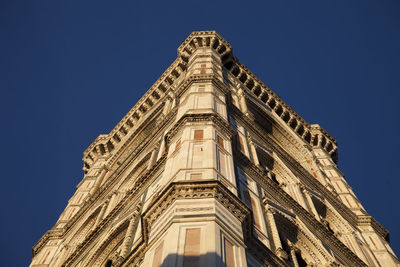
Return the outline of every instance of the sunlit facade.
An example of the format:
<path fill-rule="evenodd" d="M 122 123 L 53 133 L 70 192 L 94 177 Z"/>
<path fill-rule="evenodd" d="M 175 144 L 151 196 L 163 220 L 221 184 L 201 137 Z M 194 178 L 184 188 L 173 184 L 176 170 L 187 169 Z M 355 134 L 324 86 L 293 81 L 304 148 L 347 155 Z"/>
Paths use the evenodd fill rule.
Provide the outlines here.
<path fill-rule="evenodd" d="M 223 266 L 230 267 L 265 266 L 400 266 L 399 262 L 389 245 L 387 231 L 366 212 L 337 167 L 337 144 L 334 138 L 318 124 L 309 124 L 293 110 L 233 55 L 231 45 L 214 31 L 192 32 L 178 49 L 178 57 L 164 73 L 110 133 L 99 136 L 84 152 L 84 176 L 54 227 L 45 234 L 33 248 L 32 267 L 53 266 L 180 266 Z"/>

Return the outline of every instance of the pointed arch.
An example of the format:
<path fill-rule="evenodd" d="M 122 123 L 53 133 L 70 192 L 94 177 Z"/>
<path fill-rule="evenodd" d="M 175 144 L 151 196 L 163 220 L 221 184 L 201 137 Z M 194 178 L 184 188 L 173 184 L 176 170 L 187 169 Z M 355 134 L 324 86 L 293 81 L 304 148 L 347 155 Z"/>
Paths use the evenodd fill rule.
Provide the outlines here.
<path fill-rule="evenodd" d="M 290 254 L 289 248 L 292 247 L 296 248 L 301 254 L 303 260 L 309 264 L 315 264 L 319 266 L 331 261 L 335 259 L 320 245 L 315 237 L 311 236 L 305 231 L 301 227 L 302 224 L 294 219 L 290 218 L 278 211 L 274 216 L 283 248 L 286 248 L 286 253 Z"/>
<path fill-rule="evenodd" d="M 81 243 L 93 228 L 95 224 L 97 218 L 100 212 L 101 208 L 101 206 L 98 206 L 85 221 L 72 237 L 71 242 L 74 245 Z"/>
<path fill-rule="evenodd" d="M 118 249 L 121 245 L 125 236 L 129 222 L 129 220 L 127 219 L 114 228 L 114 230 L 111 229 L 111 233 L 107 234 L 107 238 L 101 242 L 101 243 L 95 251 L 88 260 L 83 263 L 83 266 L 103 266 L 106 264 L 113 254 L 118 253 Z"/>

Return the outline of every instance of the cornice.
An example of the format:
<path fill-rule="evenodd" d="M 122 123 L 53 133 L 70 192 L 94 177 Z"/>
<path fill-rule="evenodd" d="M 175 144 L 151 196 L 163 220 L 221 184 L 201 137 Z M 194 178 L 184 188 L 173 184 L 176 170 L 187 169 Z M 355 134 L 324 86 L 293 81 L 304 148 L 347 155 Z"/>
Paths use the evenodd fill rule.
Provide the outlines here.
<path fill-rule="evenodd" d="M 136 220 L 139 215 L 140 215 L 138 211 L 139 211 L 141 207 L 141 203 L 139 201 L 136 206 L 136 211 L 132 217 L 133 218 L 127 218 L 114 229 L 111 234 L 109 234 L 105 240 L 103 240 L 101 244 L 91 256 L 88 260 L 84 260 L 87 264 L 92 262 L 94 259 L 98 258 L 99 255 L 114 238 L 125 228 L 129 225 L 129 221 L 132 220 Z"/>
<path fill-rule="evenodd" d="M 109 179 L 106 185 L 100 188 L 98 192 L 93 196 L 85 202 L 81 209 L 72 217 L 64 228 L 54 228 L 50 230 L 33 246 L 32 251 L 34 256 L 39 252 L 49 239 L 54 238 L 64 238 L 75 222 L 79 220 L 86 212 L 88 210 L 100 199 L 102 194 L 106 192 L 111 185 L 114 180 Z M 135 190 L 132 189 L 127 192 L 125 197 L 119 202 L 121 203 L 126 202 L 128 197 L 134 195 L 136 196 L 138 194 L 134 194 L 137 190 L 141 191 L 141 190 L 150 179 L 165 165 L 166 159 L 165 155 L 159 159 L 152 169 L 145 172 L 142 176 L 138 178 L 134 185 Z M 108 223 L 109 219 L 105 220 L 110 216 L 107 216 L 102 223 Z M 113 209 L 117 209 L 118 205 Z M 115 216 L 111 216 L 110 219 L 114 217 Z M 98 227 L 101 227 L 101 223 Z M 84 243 L 85 241 L 81 242 Z M 93 231 L 96 232 L 96 230 Z"/>
<path fill-rule="evenodd" d="M 232 49 L 231 45 L 215 31 L 196 31 L 191 33 L 179 47 L 178 50 L 178 57 L 187 62 L 189 58 L 197 48 L 206 47 L 211 47 L 218 52 L 224 53 L 231 53 Z"/>
<path fill-rule="evenodd" d="M 249 237 L 248 240 L 249 241 L 247 249 L 261 264 L 264 264 L 261 266 L 288 266 L 286 263 L 281 260 L 278 256 L 265 246 L 262 242 L 257 239 L 253 237 Z"/>
<path fill-rule="evenodd" d="M 310 187 L 316 189 L 319 194 L 324 196 L 328 201 L 336 210 L 339 214 L 349 222 L 352 226 L 356 228 L 360 225 L 362 221 L 365 221 L 364 216 L 372 218 L 368 220 L 370 226 L 374 228 L 384 239 L 389 240 L 389 232 L 371 216 L 367 215 L 356 216 L 349 208 L 340 201 L 334 193 L 329 190 L 324 186 L 316 179 L 303 167 L 289 155 L 277 144 L 271 139 L 267 136 L 262 134 L 262 131 L 257 125 L 249 123 L 248 120 L 243 120 L 238 110 L 233 109 L 235 112 L 235 118 L 239 120 L 243 123 L 261 138 L 265 143 L 267 145 L 271 146 L 278 155 L 284 162 L 292 167 L 291 169 L 297 177 L 301 177 L 303 182 L 304 182 Z"/>
<path fill-rule="evenodd" d="M 210 47 L 218 53 L 224 66 L 235 79 L 239 81 L 247 93 L 257 98 L 280 117 L 289 127 L 309 144 L 314 147 L 320 147 L 332 155 L 337 152 L 337 141 L 327 132 L 318 125 L 310 125 L 237 59 L 232 54 L 232 46 L 214 31 L 192 32 L 178 48 L 178 57 L 153 85 L 122 119 L 108 134 L 101 135 L 83 152 L 84 171 L 88 170 L 99 155 L 109 157 L 108 165 L 113 164 L 131 143 L 139 131 L 154 117 L 147 111 L 159 112 L 163 105 L 162 101 L 168 97 L 169 92 L 176 91 L 178 98 L 193 82 L 210 81 L 226 92 L 230 90 L 218 79 L 212 75 L 193 75 L 177 86 L 176 82 L 186 70 L 189 59 L 197 48 Z M 294 172 L 312 188 L 317 188 L 349 223 L 354 226 L 370 225 L 383 236 L 387 237 L 387 232 L 381 225 L 368 215 L 357 217 L 328 190 L 308 173 L 300 164 L 293 159 L 278 145 L 274 141 L 263 135 L 258 126 L 252 124 L 246 120 L 240 118 L 241 122 L 251 128 L 267 145 L 272 146 L 281 159 L 292 168 Z M 332 246 L 341 254 L 350 259 L 353 266 L 363 265 L 362 261 L 326 229 L 321 223 L 316 220 L 287 194 L 269 179 L 265 178 L 266 173 L 262 171 L 242 157 L 241 161 L 250 170 L 255 173 L 260 183 L 265 189 L 286 202 L 296 214 L 300 214 L 302 219 L 319 235 L 327 239 Z M 136 155 L 145 149 L 146 145 L 143 140 L 112 174 L 103 186 L 83 204 L 81 208 L 63 229 L 54 228 L 47 232 L 35 245 L 32 250 L 34 256 L 51 238 L 63 238 L 76 221 L 102 196 L 108 191 L 118 176 L 123 173 Z M 147 172 L 136 181 L 133 188 L 127 192 L 125 196 L 98 227 L 103 227 L 123 209 L 123 204 L 138 196 L 165 163 L 166 154 L 156 164 L 155 168 Z M 231 137 L 233 133 L 226 121 L 216 114 L 187 114 L 182 117 L 167 134 L 168 141 L 185 123 L 209 120 L 216 124 Z M 83 251 L 97 236 L 101 229 L 96 228 L 84 241 L 86 245 L 80 245 L 79 250 Z M 176 107 L 169 116 L 168 122 L 176 115 Z M 308 140 L 306 133 L 311 133 L 312 137 Z M 166 126 L 165 121 L 161 126 L 156 128 L 160 129 Z M 121 142 L 118 151 L 113 149 Z M 78 256 L 74 255 L 69 262 L 73 261 Z M 146 119 L 139 123 L 140 118 L 146 117 Z M 288 113 L 289 119 L 283 118 Z M 228 189 L 217 189 L 221 191 Z"/>
<path fill-rule="evenodd" d="M 278 257 L 263 244 L 259 241 L 254 239 L 252 232 L 253 231 L 251 215 L 251 210 L 235 195 L 224 186 L 221 182 L 214 180 L 205 180 L 201 181 L 181 181 L 172 183 L 161 192 L 154 201 L 152 205 L 142 214 L 142 241 L 130 254 L 122 265 L 125 266 L 138 266 L 142 261 L 146 251 L 150 248 L 148 240 L 151 229 L 151 225 L 177 200 L 184 199 L 198 199 L 211 198 L 215 199 L 234 215 L 242 224 L 243 229 L 245 232 L 245 238 L 249 245 L 249 248 L 253 248 L 252 253 L 256 255 L 263 255 L 265 260 L 273 266 L 287 266 Z"/>
<path fill-rule="evenodd" d="M 271 139 L 267 136 L 262 134 L 262 130 L 257 126 L 248 122 L 248 121 L 241 118 L 240 114 L 231 114 L 235 115 L 235 119 L 239 120 L 255 133 L 260 138 L 266 143 L 263 145 L 271 146 L 278 155 L 284 162 L 290 166 L 295 175 L 302 178 L 302 181 L 306 183 L 306 185 L 317 190 L 321 195 L 323 195 L 342 217 L 346 219 L 353 227 L 358 228 L 359 225 L 357 216 L 335 196 L 332 192 L 327 189 L 317 180 L 305 169 L 282 149 L 282 148 Z M 381 236 L 387 240 L 389 234 L 387 230 L 374 219 L 371 217 L 370 223 L 369 225 L 375 229 Z"/>
<path fill-rule="evenodd" d="M 148 145 L 150 141 L 155 136 L 149 136 L 149 138 L 139 143 L 137 147 L 131 152 L 129 157 L 115 170 L 113 172 L 104 184 L 96 191 L 94 195 L 90 196 L 83 204 L 79 210 L 68 222 L 63 228 L 56 228 L 57 224 L 55 226 L 39 239 L 37 243 L 33 246 L 32 251 L 33 256 L 36 255 L 45 244 L 50 237 L 54 238 L 56 237 L 63 238 L 68 231 L 81 216 L 93 205 L 108 191 L 116 180 L 116 178 L 124 172 L 129 165 L 144 148 Z M 158 132 L 165 128 L 169 126 L 170 122 L 174 119 L 177 111 L 176 106 L 169 114 L 160 121 L 157 128 L 154 132 Z M 161 165 L 159 164 L 165 164 L 166 155 L 162 156 L 158 162 L 152 170 L 159 170 Z M 149 174 L 147 171 L 144 175 Z"/>
<path fill-rule="evenodd" d="M 135 123 L 146 114 L 147 110 L 161 101 L 161 98 L 165 96 L 169 90 L 174 90 L 172 86 L 173 86 L 175 82 L 187 68 L 188 59 L 198 47 L 211 47 L 221 54 L 226 54 L 231 52 L 231 47 L 229 43 L 224 40 L 221 36 L 214 31 L 203 31 L 201 32 L 193 32 L 181 45 L 178 49 L 178 57 L 143 96 L 108 134 L 100 135 L 83 153 L 84 169 L 85 173 L 91 166 L 98 154 L 104 155 L 114 149 L 114 144 L 122 141 L 122 138 L 114 138 L 115 135 L 128 135 L 131 130 L 135 128 Z"/>
<path fill-rule="evenodd" d="M 101 135 L 83 152 L 83 160 L 85 164 L 84 169 L 85 173 L 90 168 L 95 159 L 99 154 L 103 155 L 110 152 L 107 147 L 108 143 L 111 143 L 110 147 L 114 150 L 114 145 L 122 141 L 127 142 L 121 138 L 114 138 L 115 135 L 122 136 L 129 136 L 132 131 L 136 129 L 136 122 L 142 117 L 147 116 L 147 111 L 156 105 L 163 102 L 163 100 L 167 95 L 168 91 L 173 90 L 172 86 L 174 83 L 186 69 L 186 65 L 187 63 L 178 58 L 171 65 L 160 77 L 153 85 L 110 132 L 110 133 Z M 102 149 L 97 147 L 103 145 Z"/>
<path fill-rule="evenodd" d="M 337 157 L 337 142 L 329 133 L 316 124 L 310 125 L 264 83 L 258 78 L 243 64 L 232 54 L 232 48 L 230 44 L 214 31 L 202 31 L 198 32 L 193 32 L 182 44 L 178 49 L 178 54 L 186 63 L 197 48 L 205 46 L 210 46 L 220 55 L 223 65 L 228 71 L 229 75 L 233 76 L 237 81 L 241 83 L 241 87 L 244 88 L 247 93 L 252 95 L 261 101 L 275 113 L 297 134 L 307 143 L 314 147 L 320 147 L 329 153 L 336 163 Z M 312 134 L 312 136 L 307 135 Z"/>
<path fill-rule="evenodd" d="M 389 232 L 377 221 L 371 216 L 369 215 L 358 215 L 357 218 L 357 225 L 362 227 L 363 226 L 369 226 L 371 227 L 378 233 L 387 241 L 389 242 Z"/>
<path fill-rule="evenodd" d="M 156 116 L 160 115 L 162 109 L 164 105 L 160 104 L 152 113 L 152 114 L 147 117 L 140 125 L 129 137 L 119 149 L 114 154 L 107 162 L 108 168 L 111 168 L 124 152 L 126 151 L 127 147 L 131 146 L 133 142 L 135 142 L 140 133 L 142 133 L 145 128 L 147 130 L 148 126 L 151 122 L 155 121 L 156 124 L 158 124 L 163 121 L 166 118 L 162 115 L 159 117 Z M 155 127 L 158 125 L 155 125 L 156 126 L 152 126 Z"/>
<path fill-rule="evenodd" d="M 219 114 L 215 113 L 201 113 L 199 114 L 186 114 L 182 116 L 179 120 L 170 130 L 166 135 L 166 140 L 168 145 L 169 144 L 171 140 L 182 127 L 188 123 L 202 122 L 206 121 L 210 121 L 214 123 L 217 127 L 231 138 L 234 134 L 233 130 L 230 127 L 227 121 L 224 120 Z"/>
<path fill-rule="evenodd" d="M 183 181 L 171 183 L 155 200 L 153 204 L 143 215 L 143 236 L 146 243 L 148 242 L 148 236 L 151 230 L 151 227 L 155 220 L 173 203 L 177 200 L 184 199 L 196 199 L 213 198 L 218 201 L 228 210 L 242 223 L 250 213 L 250 211 L 244 203 L 242 202 L 219 181 L 211 180 L 206 181 Z"/>
<path fill-rule="evenodd" d="M 288 125 L 288 127 L 292 129 L 294 133 L 298 135 L 307 143 L 314 147 L 319 147 L 323 149 L 332 156 L 335 162 L 337 161 L 337 142 L 329 133 L 316 124 L 311 125 L 307 122 L 299 115 L 266 85 L 259 79 L 244 65 L 236 58 L 232 57 L 223 63 L 225 68 L 228 70 L 230 75 L 234 77 L 237 81 L 241 83 L 241 87 L 246 91 L 246 94 L 251 95 L 259 100 L 282 120 L 282 122 Z M 320 131 L 316 132 L 316 127 L 319 127 Z"/>
<path fill-rule="evenodd" d="M 297 133 L 294 137 L 293 132 L 294 131 L 290 131 L 291 129 L 292 128 L 287 129 L 287 126 L 285 129 L 285 124 L 278 123 L 274 120 L 277 120 L 271 116 L 272 110 L 268 110 L 266 106 L 262 107 L 260 103 L 255 102 L 254 103 L 255 99 L 251 99 L 250 102 L 255 105 L 252 107 L 255 109 L 258 114 L 256 114 L 267 120 L 283 135 L 295 145 L 297 149 L 301 151 L 304 154 L 309 154 L 312 150 L 312 146 L 308 143 L 303 141 L 301 137 Z M 230 109 L 233 109 L 236 114 L 242 114 L 242 112 L 235 105 L 231 104 L 229 106 Z M 254 121 L 253 116 L 253 114 L 245 115 L 244 114 L 241 116 L 247 116 L 247 117 L 251 116 L 252 121 Z M 266 113 L 269 112 L 271 113 Z M 293 138 L 296 137 L 298 138 Z"/>
<path fill-rule="evenodd" d="M 145 114 L 147 110 L 157 103 L 159 103 L 168 90 L 174 90 L 172 86 L 181 75 L 186 70 L 189 59 L 197 48 L 210 47 L 220 56 L 223 64 L 230 74 L 240 82 L 247 92 L 252 94 L 268 106 L 280 117 L 282 116 L 285 123 L 286 123 L 307 142 L 313 145 L 319 145 L 324 144 L 323 148 L 336 159 L 337 141 L 323 129 L 315 134 L 315 129 L 316 125 L 310 125 L 256 76 L 232 54 L 232 46 L 215 31 L 197 31 L 190 34 L 177 49 L 178 57 L 145 94 L 123 118 L 114 128 L 109 134 L 99 136 L 84 152 L 84 169 L 85 173 L 89 169 L 97 154 L 103 154 L 109 152 L 108 149 L 113 150 L 114 144 L 120 142 L 120 140 L 113 138 L 115 134 L 119 135 L 121 131 L 126 135 L 131 129 L 136 121 Z M 309 138 L 305 135 L 310 132 L 314 132 L 313 138 Z M 310 141 L 316 139 L 322 139 L 321 142 L 316 141 L 315 144 Z M 286 114 L 290 114 L 286 121 Z M 97 149 L 96 146 L 103 146 Z"/>
<path fill-rule="evenodd" d="M 156 173 L 158 172 L 161 167 L 165 165 L 166 157 L 160 158 L 153 168 L 149 170 L 136 180 L 134 184 L 133 188 L 126 192 L 124 197 L 116 206 L 85 239 L 76 249 L 65 262 L 63 266 L 68 266 L 80 255 L 84 252 L 84 251 L 98 236 L 115 218 L 129 203 L 137 203 L 133 205 L 139 206 L 140 197 L 145 187 L 150 186 L 152 179 L 156 177 Z"/>
<path fill-rule="evenodd" d="M 47 242 L 47 241 L 51 239 L 55 239 L 62 238 L 64 234 L 64 229 L 60 229 L 54 228 L 56 229 L 51 229 L 46 232 L 33 247 L 32 250 L 32 257 L 34 257 L 41 249 Z"/>
<path fill-rule="evenodd" d="M 266 210 L 272 210 L 273 213 L 275 213 L 279 214 L 289 221 L 288 222 L 292 224 L 296 229 L 298 231 L 297 236 L 299 237 L 300 233 L 305 239 L 305 240 L 312 244 L 324 259 L 324 260 L 328 262 L 334 260 L 334 259 L 326 250 L 322 248 L 320 243 L 317 242 L 317 240 L 301 227 L 299 223 L 296 219 L 296 215 L 293 214 L 293 217 L 289 216 L 285 213 L 291 213 L 283 208 L 275 203 L 273 203 L 275 206 L 270 205 L 270 201 L 267 200 L 268 206 L 266 206 Z M 289 227 L 285 224 L 280 224 L 279 226 L 283 228 L 284 228 L 283 235 L 293 234 L 290 227 Z M 302 244 L 306 247 L 308 246 L 304 243 Z M 298 241 L 301 241 L 300 237 Z"/>
<path fill-rule="evenodd" d="M 242 119 L 241 115 L 234 112 L 232 115 L 239 121 L 244 124 L 254 133 L 261 139 L 265 146 L 273 148 L 273 150 L 279 157 L 284 163 L 291 167 L 291 171 L 297 176 L 309 187 L 314 189 L 322 195 L 337 209 L 339 213 L 355 227 L 356 225 L 356 221 L 355 214 L 348 208 L 339 200 L 327 189 L 305 169 L 296 161 L 282 148 L 270 138 L 267 135 L 263 134 L 263 130 L 255 124 L 249 123 L 249 121 L 245 119 Z"/>
<path fill-rule="evenodd" d="M 225 94 L 229 92 L 229 88 L 213 73 L 212 74 L 200 75 L 191 75 L 183 82 L 178 86 L 175 92 L 177 97 L 180 98 L 182 95 L 192 84 L 197 83 L 211 83 L 220 89 Z"/>
<path fill-rule="evenodd" d="M 279 200 L 281 204 L 288 208 L 319 238 L 325 242 L 336 254 L 351 266 L 366 266 L 364 262 L 331 233 L 323 224 L 318 221 L 289 195 L 274 182 L 271 179 L 267 178 L 267 173 L 256 166 L 246 157 L 234 149 L 234 155 L 240 166 L 246 172 L 250 172 L 253 174 L 252 178 L 267 192 L 273 197 Z"/>

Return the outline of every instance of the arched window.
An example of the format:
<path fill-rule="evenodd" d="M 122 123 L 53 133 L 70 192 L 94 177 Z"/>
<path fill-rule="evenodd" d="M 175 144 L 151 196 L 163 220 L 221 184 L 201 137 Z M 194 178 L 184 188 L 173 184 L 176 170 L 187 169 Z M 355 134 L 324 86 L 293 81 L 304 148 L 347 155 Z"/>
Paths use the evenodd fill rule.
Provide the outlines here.
<path fill-rule="evenodd" d="M 105 267 L 112 267 L 112 260 L 108 260 L 105 265 Z"/>
<path fill-rule="evenodd" d="M 302 256 L 300 251 L 296 251 L 295 254 L 299 267 L 306 267 L 308 266 L 307 263 Z"/>

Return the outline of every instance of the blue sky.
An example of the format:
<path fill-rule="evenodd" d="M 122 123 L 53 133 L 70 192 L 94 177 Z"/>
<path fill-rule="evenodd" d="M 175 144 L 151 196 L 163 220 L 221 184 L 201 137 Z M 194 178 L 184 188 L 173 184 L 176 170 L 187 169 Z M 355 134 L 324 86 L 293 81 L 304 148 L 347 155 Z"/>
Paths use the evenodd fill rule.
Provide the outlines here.
<path fill-rule="evenodd" d="M 83 176 L 81 154 L 99 134 L 109 132 L 163 72 L 176 57 L 176 49 L 193 30 L 216 30 L 232 45 L 235 56 L 269 86 L 308 122 L 321 124 L 339 142 L 339 167 L 369 213 L 390 231 L 392 247 L 398 255 L 400 251 L 399 178 L 399 128 L 400 66 L 400 1 L 317 0 L 313 1 L 165 1 L 155 2 L 133 1 L 0 1 L 0 101 L 2 153 L 1 152 L 2 218 L 0 225 L 2 264 L 6 266 L 26 266 L 31 260 L 31 247 L 56 221 Z"/>

